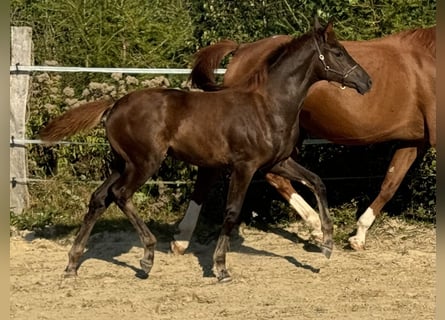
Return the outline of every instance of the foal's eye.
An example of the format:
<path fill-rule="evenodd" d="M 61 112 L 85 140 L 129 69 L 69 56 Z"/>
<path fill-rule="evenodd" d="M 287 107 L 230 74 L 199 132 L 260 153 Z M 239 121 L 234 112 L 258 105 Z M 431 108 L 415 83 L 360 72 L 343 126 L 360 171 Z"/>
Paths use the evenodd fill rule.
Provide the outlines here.
<path fill-rule="evenodd" d="M 339 51 L 335 53 L 336 57 L 342 57 L 343 56 L 343 52 L 341 51 Z"/>

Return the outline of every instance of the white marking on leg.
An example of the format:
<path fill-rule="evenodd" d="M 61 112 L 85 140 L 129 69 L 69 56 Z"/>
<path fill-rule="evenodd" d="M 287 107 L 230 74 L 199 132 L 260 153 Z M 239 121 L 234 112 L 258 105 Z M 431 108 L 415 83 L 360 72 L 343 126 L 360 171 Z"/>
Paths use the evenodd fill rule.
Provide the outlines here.
<path fill-rule="evenodd" d="M 366 234 L 367 231 L 375 220 L 374 210 L 368 207 L 364 213 L 362 214 L 357 222 L 357 231 L 356 235 L 350 238 L 349 241 L 355 250 L 356 249 L 363 249 L 365 244 Z"/>
<path fill-rule="evenodd" d="M 322 234 L 321 229 L 321 224 L 319 216 L 315 210 L 297 193 L 293 193 L 290 198 L 289 203 L 297 212 L 302 218 L 309 227 L 313 229 L 312 234 L 318 236 Z"/>
<path fill-rule="evenodd" d="M 198 205 L 195 201 L 191 200 L 189 204 L 185 214 L 178 226 L 179 232 L 174 235 L 175 243 L 181 247 L 184 251 L 189 246 L 189 242 L 192 236 L 194 230 L 196 226 L 199 215 L 202 205 Z"/>

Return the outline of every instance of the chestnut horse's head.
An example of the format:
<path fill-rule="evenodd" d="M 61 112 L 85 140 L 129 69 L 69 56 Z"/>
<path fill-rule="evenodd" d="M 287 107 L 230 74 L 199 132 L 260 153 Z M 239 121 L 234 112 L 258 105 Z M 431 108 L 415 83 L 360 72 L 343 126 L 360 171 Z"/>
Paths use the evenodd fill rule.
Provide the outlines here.
<path fill-rule="evenodd" d="M 330 20 L 325 27 L 321 26 L 317 17 L 315 17 L 314 30 L 314 44 L 318 57 L 319 63 L 316 64 L 316 73 L 320 79 L 325 79 L 329 81 L 335 81 L 340 83 L 344 86 L 354 88 L 361 94 L 366 93 L 372 87 L 372 80 L 368 74 L 349 54 L 337 39 L 333 29 L 333 24 Z"/>

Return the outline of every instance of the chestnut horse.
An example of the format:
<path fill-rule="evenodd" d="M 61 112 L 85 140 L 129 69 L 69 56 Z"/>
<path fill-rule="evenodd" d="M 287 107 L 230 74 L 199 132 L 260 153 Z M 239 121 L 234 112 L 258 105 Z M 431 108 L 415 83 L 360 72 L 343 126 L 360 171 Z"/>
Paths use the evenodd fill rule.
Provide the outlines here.
<path fill-rule="evenodd" d="M 350 246 L 356 250 L 364 249 L 366 232 L 387 202 L 392 198 L 415 159 L 423 156 L 428 147 L 435 147 L 436 141 L 435 50 L 435 27 L 407 30 L 381 38 L 367 41 L 341 41 L 353 58 L 364 67 L 373 79 L 373 89 L 366 95 L 358 95 L 349 89 L 340 90 L 335 86 L 324 81 L 316 84 L 310 89 L 299 118 L 301 127 L 313 136 L 326 139 L 334 143 L 349 145 L 364 145 L 396 140 L 401 142 L 394 154 L 381 187 L 380 193 L 357 221 L 357 233 L 349 239 Z M 225 40 L 204 48 L 197 52 L 190 78 L 196 86 L 208 91 L 215 91 L 222 87 L 215 82 L 213 70 L 217 68 L 223 58 L 230 53 L 234 54 L 227 67 L 222 88 L 227 88 L 243 81 L 263 61 L 270 51 L 290 41 L 292 37 L 285 35 L 280 35 L 241 45 L 229 40 Z M 205 195 L 216 174 L 198 171 L 198 177 L 194 192 L 185 216 L 178 226 L 179 230 L 171 244 L 172 251 L 178 254 L 183 254 L 188 245 Z M 312 230 L 312 236 L 317 240 L 321 237 L 320 221 L 318 215 L 296 192 L 287 179 L 268 173 L 266 179 L 297 211 Z"/>
<path fill-rule="evenodd" d="M 76 275 L 80 259 L 95 222 L 111 203 L 115 202 L 135 227 L 144 248 L 144 255 L 140 262 L 143 275 L 148 276 L 153 264 L 156 239 L 139 215 L 131 200 L 133 195 L 158 169 L 167 155 L 204 168 L 229 168 L 231 172 L 224 222 L 213 256 L 214 272 L 219 281 L 226 281 L 231 279 L 226 267 L 226 253 L 228 249 L 230 233 L 237 221 L 248 186 L 254 173 L 258 171 L 270 172 L 292 180 L 298 180 L 308 172 L 290 157 L 299 136 L 298 118 L 304 99 L 311 85 L 323 79 L 337 81 L 353 88 L 363 95 L 371 88 L 371 80 L 367 73 L 352 59 L 336 38 L 331 21 L 323 28 L 316 18 L 314 29 L 270 51 L 262 64 L 256 66 L 256 72 L 242 83 L 226 89 L 214 92 L 197 92 L 160 88 L 138 90 L 125 95 L 114 103 L 106 100 L 95 101 L 70 110 L 52 121 L 41 131 L 40 136 L 43 141 L 54 142 L 81 131 L 94 127 L 105 117 L 106 135 L 114 154 L 113 172 L 92 195 L 86 215 L 70 251 L 66 275 Z M 333 226 L 329 215 L 324 185 L 316 186 L 321 211 L 320 215 L 323 234 L 322 252 L 329 258 L 333 247 Z"/>

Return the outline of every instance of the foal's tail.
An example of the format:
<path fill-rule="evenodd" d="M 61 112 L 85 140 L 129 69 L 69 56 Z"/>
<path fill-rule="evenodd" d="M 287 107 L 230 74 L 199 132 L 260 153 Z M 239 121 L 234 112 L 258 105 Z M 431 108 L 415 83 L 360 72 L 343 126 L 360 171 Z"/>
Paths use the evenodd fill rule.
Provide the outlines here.
<path fill-rule="evenodd" d="M 231 40 L 223 40 L 212 45 L 202 48 L 195 54 L 194 59 L 195 59 L 189 79 L 193 86 L 208 91 L 216 91 L 221 89 L 223 87 L 215 82 L 214 70 L 219 66 L 223 58 L 230 53 L 234 52 L 239 46 L 237 43 Z"/>
<path fill-rule="evenodd" d="M 60 116 L 50 121 L 51 122 L 38 133 L 42 141 L 51 143 L 59 141 L 81 131 L 89 130 L 99 124 L 105 113 L 114 106 L 114 101 L 110 99 L 106 99 L 102 100 L 99 100 L 87 103 L 69 110 Z"/>

